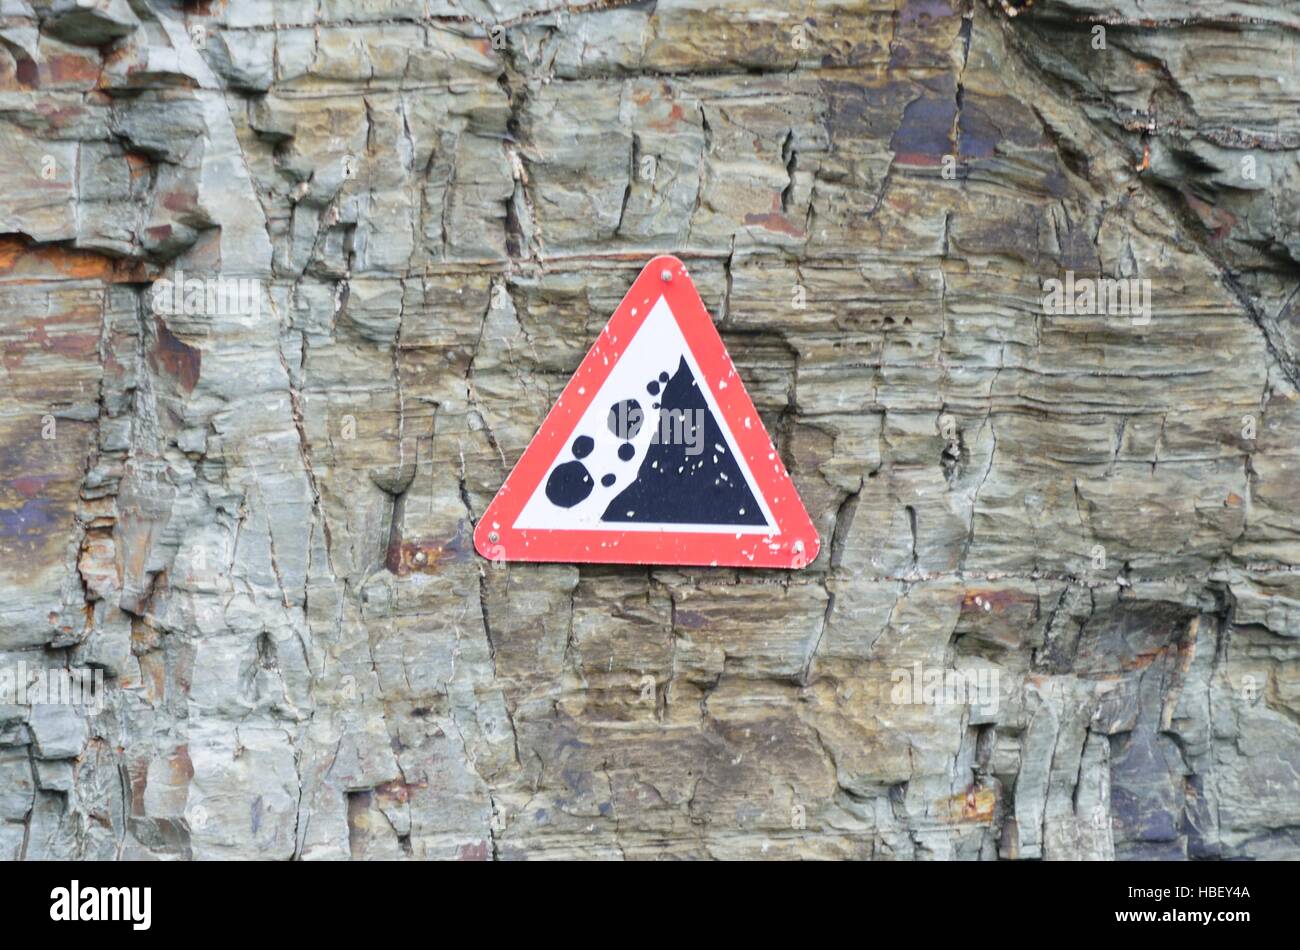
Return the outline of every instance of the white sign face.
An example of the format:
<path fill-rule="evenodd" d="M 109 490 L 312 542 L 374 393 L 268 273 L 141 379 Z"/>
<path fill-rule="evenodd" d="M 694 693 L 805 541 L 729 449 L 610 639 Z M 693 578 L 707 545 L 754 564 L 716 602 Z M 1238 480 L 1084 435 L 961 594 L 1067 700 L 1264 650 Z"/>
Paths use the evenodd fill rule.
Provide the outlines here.
<path fill-rule="evenodd" d="M 652 531 L 776 535 L 781 532 L 711 390 L 715 386 L 726 388 L 728 379 L 706 380 L 665 297 L 660 296 L 581 417 L 565 450 L 554 460 L 513 523 L 513 529 Z M 746 415 L 741 424 L 751 427 L 762 423 Z"/>
<path fill-rule="evenodd" d="M 534 562 L 689 565 L 707 567 L 802 569 L 818 558 L 819 536 L 686 267 L 672 255 L 661 255 L 644 266 L 474 528 L 474 549 L 494 563 Z"/>

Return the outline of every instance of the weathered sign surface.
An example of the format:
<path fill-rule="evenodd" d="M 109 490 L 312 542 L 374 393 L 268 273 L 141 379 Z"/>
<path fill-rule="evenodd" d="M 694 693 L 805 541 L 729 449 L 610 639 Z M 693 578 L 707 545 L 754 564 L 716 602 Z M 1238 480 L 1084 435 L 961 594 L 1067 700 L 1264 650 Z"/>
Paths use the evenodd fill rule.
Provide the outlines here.
<path fill-rule="evenodd" d="M 504 561 L 551 561 L 802 568 L 817 556 L 820 539 L 683 263 L 666 255 L 648 263 L 610 319 L 477 526 L 474 543 L 483 556 Z"/>

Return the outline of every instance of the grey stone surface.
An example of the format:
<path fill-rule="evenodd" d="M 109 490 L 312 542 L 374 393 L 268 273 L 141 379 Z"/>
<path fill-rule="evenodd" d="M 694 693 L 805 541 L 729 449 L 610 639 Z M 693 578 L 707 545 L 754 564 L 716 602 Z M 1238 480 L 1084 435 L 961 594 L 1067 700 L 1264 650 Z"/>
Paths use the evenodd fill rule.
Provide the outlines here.
<path fill-rule="evenodd" d="M 370 859 L 659 858 L 1091 859 L 1300 857 L 1300 162 L 1300 5 L 1279 3 L 908 0 L 549 2 L 542 0 L 231 0 L 211 2 L 0 2 L 0 652 L 0 672 L 80 668 L 103 673 L 102 708 L 0 698 L 0 858 Z M 665 251 L 684 258 L 824 539 L 818 561 L 795 573 L 486 563 L 473 553 L 471 529 L 644 261 Z M 1150 318 L 1045 312 L 1044 281 L 1073 275 L 1150 281 Z M 242 306 L 156 307 L 156 280 L 252 280 Z M 978 700 L 944 691 L 944 676 L 990 686 Z"/>

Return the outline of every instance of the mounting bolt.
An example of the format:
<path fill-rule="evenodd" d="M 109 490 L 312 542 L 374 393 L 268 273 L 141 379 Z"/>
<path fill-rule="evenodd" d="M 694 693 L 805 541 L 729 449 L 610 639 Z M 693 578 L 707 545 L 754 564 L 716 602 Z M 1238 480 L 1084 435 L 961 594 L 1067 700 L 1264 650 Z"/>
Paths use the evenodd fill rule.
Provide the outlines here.
<path fill-rule="evenodd" d="M 491 531 L 493 532 L 489 532 L 488 537 L 489 542 L 496 543 L 499 539 L 499 534 L 495 531 Z"/>
<path fill-rule="evenodd" d="M 428 557 L 425 551 L 421 550 L 415 553 L 412 559 L 415 564 L 419 565 L 423 565 L 427 563 Z"/>
<path fill-rule="evenodd" d="M 665 282 L 672 282 L 672 274 L 670 270 L 664 269 L 661 273 L 661 279 Z"/>

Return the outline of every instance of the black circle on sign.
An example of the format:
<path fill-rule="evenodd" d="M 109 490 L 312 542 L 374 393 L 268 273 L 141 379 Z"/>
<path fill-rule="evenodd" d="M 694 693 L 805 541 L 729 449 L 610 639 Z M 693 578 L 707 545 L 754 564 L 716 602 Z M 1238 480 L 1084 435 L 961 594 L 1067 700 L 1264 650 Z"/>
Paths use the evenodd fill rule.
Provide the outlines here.
<path fill-rule="evenodd" d="M 566 508 L 571 507 L 586 499 L 593 489 L 593 482 L 586 468 L 581 462 L 571 461 L 557 466 L 548 478 L 545 491 L 548 499 L 557 506 Z"/>
<path fill-rule="evenodd" d="M 644 413 L 638 401 L 634 399 L 625 399 L 611 406 L 607 420 L 607 425 L 610 431 L 617 437 L 621 439 L 632 439 L 639 433 L 644 419 Z"/>

